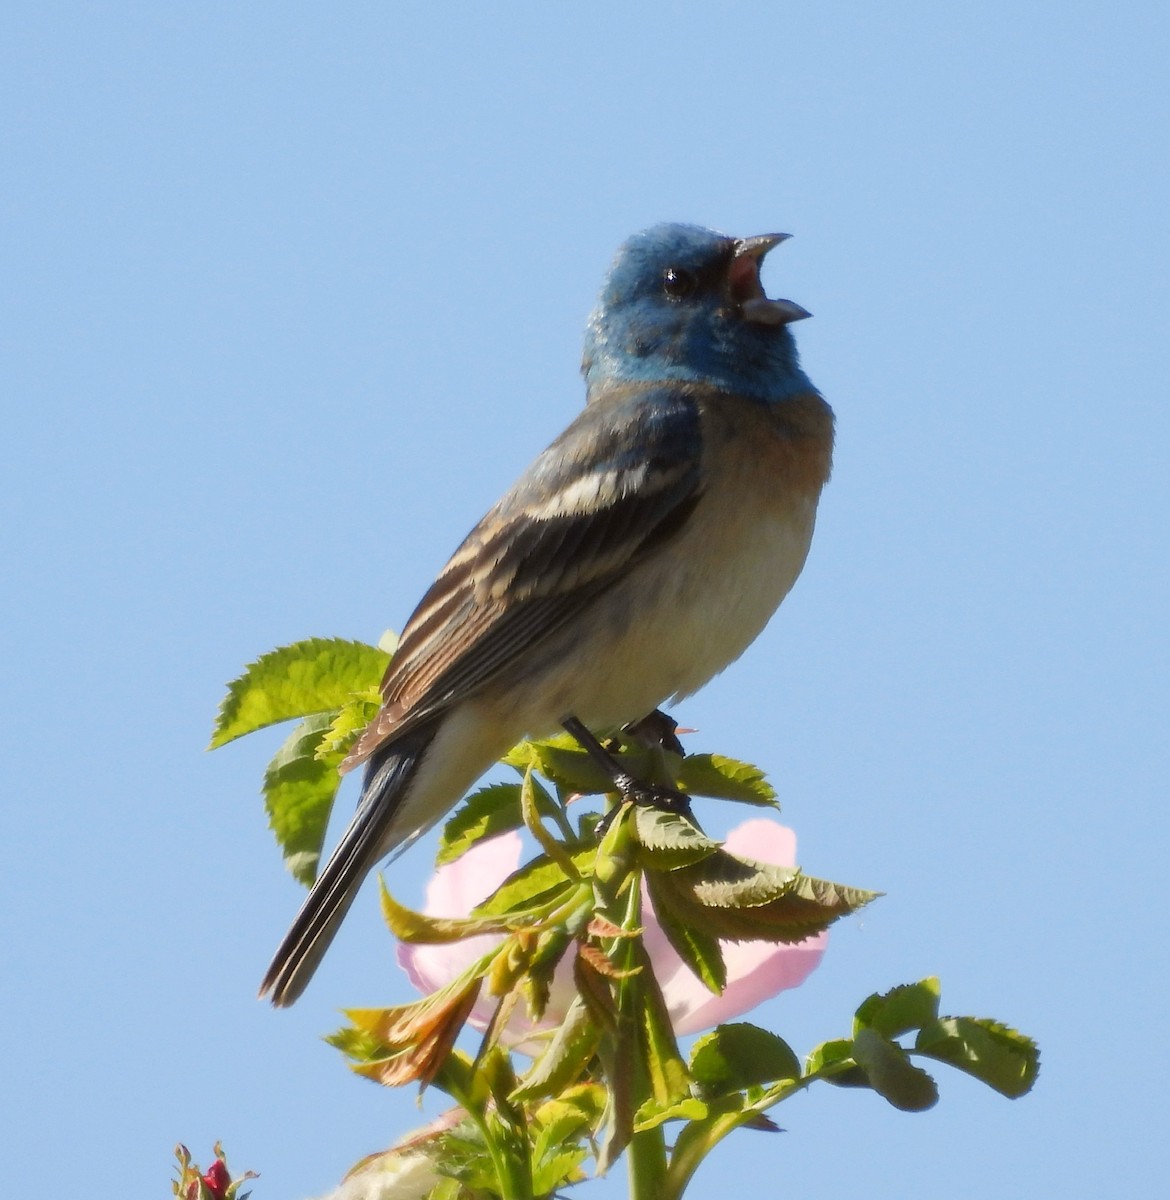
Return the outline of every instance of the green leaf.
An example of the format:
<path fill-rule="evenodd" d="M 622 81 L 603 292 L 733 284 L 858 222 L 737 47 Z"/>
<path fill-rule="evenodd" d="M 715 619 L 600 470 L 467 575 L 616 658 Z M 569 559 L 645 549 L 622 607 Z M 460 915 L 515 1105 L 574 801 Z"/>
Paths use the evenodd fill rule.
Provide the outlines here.
<path fill-rule="evenodd" d="M 807 1056 L 805 1066 L 805 1074 L 810 1076 L 819 1074 L 823 1072 L 830 1073 L 841 1064 L 846 1063 L 853 1065 L 853 1039 L 842 1038 L 829 1040 L 815 1047 Z M 868 1080 L 863 1080 L 864 1086 L 868 1086 Z"/>
<path fill-rule="evenodd" d="M 963 1070 L 1009 1098 L 1017 1098 L 1027 1093 L 1035 1082 L 1039 1069 L 1039 1051 L 1033 1040 L 1006 1026 L 992 1020 L 963 1017 L 942 1018 L 922 1028 L 916 1041 L 915 1051 Z"/>
<path fill-rule="evenodd" d="M 673 948 L 687 966 L 713 994 L 720 995 L 726 986 L 727 978 L 725 961 L 718 940 L 692 921 L 679 919 L 671 905 L 669 897 L 660 898 L 659 888 L 660 872 L 646 871 L 644 876 L 659 925 Z"/>
<path fill-rule="evenodd" d="M 558 864 L 567 877 L 576 880 L 581 879 L 568 849 L 545 829 L 541 819 L 541 810 L 547 812 L 555 810 L 554 802 L 536 778 L 532 766 L 525 770 L 520 793 L 520 807 L 525 826 L 548 858 Z"/>
<path fill-rule="evenodd" d="M 587 752 L 581 749 L 570 739 L 568 744 L 563 744 L 564 738 L 530 743 L 533 759 L 531 766 L 565 793 L 600 794 L 613 790 L 613 783 Z"/>
<path fill-rule="evenodd" d="M 555 1097 L 539 1105 L 533 1114 L 533 1120 L 539 1130 L 534 1145 L 539 1152 L 542 1145 L 549 1147 L 564 1143 L 593 1129 L 604 1106 L 604 1086 L 592 1082 L 560 1087 Z"/>
<path fill-rule="evenodd" d="M 532 1152 L 534 1193 L 542 1197 L 551 1196 L 561 1185 L 579 1181 L 584 1175 L 576 1168 L 587 1152 L 585 1140 L 590 1139 L 600 1118 L 604 1102 L 604 1090 L 599 1084 L 582 1084 L 563 1089 L 557 1097 L 539 1106 L 533 1114 L 531 1123 L 536 1129 Z"/>
<path fill-rule="evenodd" d="M 566 794 L 577 793 L 587 795 L 612 793 L 615 787 L 609 776 L 569 734 L 563 734 L 546 739 L 521 742 L 500 760 L 505 765 L 512 766 L 522 774 L 530 767 L 537 771 Z M 652 753 L 640 747 L 624 747 L 615 754 L 624 769 L 637 778 L 647 778 L 653 761 Z"/>
<path fill-rule="evenodd" d="M 653 893 L 657 914 L 682 926 L 700 928 L 707 936 L 724 940 L 764 940 L 786 943 L 798 942 L 873 899 L 875 894 L 806 877 L 799 870 L 740 860 L 720 850 L 696 864 L 669 872 L 656 873 Z"/>
<path fill-rule="evenodd" d="M 589 1154 L 587 1148 L 583 1146 L 548 1152 L 533 1164 L 532 1185 L 534 1195 L 542 1197 L 553 1195 L 560 1186 L 580 1181 L 585 1177 L 579 1166 Z"/>
<path fill-rule="evenodd" d="M 309 887 L 315 880 L 328 821 L 340 782 L 337 766 L 319 760 L 316 752 L 330 727 L 332 713 L 322 713 L 307 718 L 298 724 L 270 762 L 264 777 L 263 790 L 270 826 L 282 851 L 286 866 L 298 881 Z"/>
<path fill-rule="evenodd" d="M 367 690 L 365 694 L 349 701 L 337 712 L 316 753 L 318 758 L 332 765 L 340 764 L 357 738 L 378 713 L 382 700 L 380 691 L 376 687 Z"/>
<path fill-rule="evenodd" d="M 581 996 L 575 996 L 564 1019 L 547 1046 L 521 1081 L 514 1095 L 516 1100 L 526 1100 L 541 1096 L 556 1096 L 578 1081 L 595 1053 L 600 1037 L 600 1030 Z"/>
<path fill-rule="evenodd" d="M 874 1090 L 899 1110 L 911 1112 L 924 1111 L 938 1102 L 937 1086 L 931 1076 L 911 1063 L 907 1054 L 900 1046 L 869 1028 L 862 1028 L 853 1039 L 853 1057 L 864 1072 Z"/>
<path fill-rule="evenodd" d="M 678 782 L 687 791 L 697 795 L 736 801 L 752 805 L 779 808 L 775 791 L 767 781 L 762 770 L 750 764 L 716 754 L 694 754 L 683 759 Z"/>
<path fill-rule="evenodd" d="M 638 859 L 644 866 L 659 870 L 670 870 L 698 862 L 719 850 L 719 843 L 709 838 L 689 820 L 679 814 L 640 805 L 635 809 L 634 823 L 639 849 Z"/>
<path fill-rule="evenodd" d="M 691 1053 L 690 1071 L 705 1096 L 719 1096 L 778 1081 L 799 1079 L 801 1074 L 800 1061 L 787 1043 L 777 1036 L 752 1024 L 744 1022 L 721 1025 L 697 1041 Z"/>
<path fill-rule="evenodd" d="M 454 861 L 479 841 L 518 828 L 522 823 L 519 784 L 494 784 L 479 789 L 463 802 L 444 826 L 435 865 L 440 866 Z"/>
<path fill-rule="evenodd" d="M 709 1115 L 709 1106 L 704 1101 L 692 1096 L 686 1096 L 673 1103 L 664 1106 L 652 1098 L 644 1102 L 635 1113 L 634 1122 L 634 1132 L 640 1133 L 653 1129 L 670 1120 L 702 1121 Z"/>
<path fill-rule="evenodd" d="M 522 982 L 522 988 L 527 1004 L 530 1018 L 534 1021 L 542 1020 L 548 1004 L 556 970 L 573 941 L 573 936 L 566 927 L 553 925 L 544 929 L 538 934 L 536 948 L 529 960 L 526 972 Z"/>
<path fill-rule="evenodd" d="M 575 882 L 567 878 L 561 867 L 546 856 L 541 855 L 509 876 L 494 893 L 473 911 L 477 916 L 494 916 L 521 912 L 548 904 L 575 887 Z M 586 847 L 572 854 L 571 858 L 581 877 L 591 875 L 597 847 Z"/>
<path fill-rule="evenodd" d="M 939 980 L 935 977 L 930 977 L 916 983 L 898 986 L 885 993 L 870 995 L 856 1011 L 854 1027 L 855 1033 L 863 1027 L 868 1027 L 888 1038 L 893 1038 L 937 1020 L 940 992 Z"/>
<path fill-rule="evenodd" d="M 390 658 L 385 652 L 361 642 L 312 638 L 269 652 L 247 667 L 243 675 L 228 685 L 228 691 L 216 718 L 210 748 L 217 748 L 243 735 L 284 720 L 340 709 L 355 695 L 377 684 Z"/>
<path fill-rule="evenodd" d="M 705 907 L 716 908 L 748 908 L 764 905 L 789 893 L 800 874 L 799 868 L 751 862 L 720 851 L 686 870 L 688 884 L 696 902 Z"/>
<path fill-rule="evenodd" d="M 379 878 L 381 909 L 383 919 L 392 934 L 400 941 L 410 944 L 445 944 L 484 934 L 505 934 L 511 931 L 513 924 L 501 918 L 439 918 L 417 912 L 399 904 L 388 891 L 384 879 Z"/>
<path fill-rule="evenodd" d="M 831 912 L 834 918 L 851 913 L 881 897 L 885 893 L 838 884 L 801 873 L 794 882 L 790 896 L 785 898 L 791 901 L 789 912 L 792 916 L 796 915 L 803 903 L 810 915 Z"/>

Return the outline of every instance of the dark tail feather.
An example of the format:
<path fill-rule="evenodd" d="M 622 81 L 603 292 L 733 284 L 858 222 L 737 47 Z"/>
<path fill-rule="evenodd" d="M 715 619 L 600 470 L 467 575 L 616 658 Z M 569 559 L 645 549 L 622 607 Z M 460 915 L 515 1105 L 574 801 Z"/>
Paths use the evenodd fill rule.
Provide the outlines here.
<path fill-rule="evenodd" d="M 434 727 L 420 729 L 374 753 L 368 763 L 356 813 L 285 935 L 268 968 L 259 991 L 260 998 L 268 994 L 276 1007 L 292 1005 L 307 986 L 370 870 L 397 845 L 389 831 L 414 776 L 435 734 Z M 400 840 L 406 840 L 413 831 L 405 830 Z"/>

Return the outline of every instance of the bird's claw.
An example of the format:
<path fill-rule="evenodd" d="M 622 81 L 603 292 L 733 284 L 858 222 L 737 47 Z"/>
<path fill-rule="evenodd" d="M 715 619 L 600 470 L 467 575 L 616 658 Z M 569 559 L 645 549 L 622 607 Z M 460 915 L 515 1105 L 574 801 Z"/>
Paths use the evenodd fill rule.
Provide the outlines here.
<path fill-rule="evenodd" d="M 615 787 L 624 799 L 638 805 L 678 814 L 690 819 L 692 818 L 690 798 L 687 794 L 676 789 L 638 779 L 626 773 L 621 773 L 614 780 Z"/>

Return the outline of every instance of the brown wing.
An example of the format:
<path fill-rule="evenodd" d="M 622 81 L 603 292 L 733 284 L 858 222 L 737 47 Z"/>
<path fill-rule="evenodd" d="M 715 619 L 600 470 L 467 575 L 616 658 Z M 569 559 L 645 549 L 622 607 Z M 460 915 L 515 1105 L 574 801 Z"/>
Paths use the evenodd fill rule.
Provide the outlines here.
<path fill-rule="evenodd" d="M 502 669 L 579 615 L 633 565 L 671 538 L 686 520 L 700 496 L 700 440 L 697 408 L 691 396 L 665 388 L 624 393 L 592 402 L 562 436 L 548 448 L 463 542 L 411 616 L 382 684 L 384 707 L 353 748 L 344 770 L 363 760 L 388 738 L 401 735 L 488 684 Z"/>

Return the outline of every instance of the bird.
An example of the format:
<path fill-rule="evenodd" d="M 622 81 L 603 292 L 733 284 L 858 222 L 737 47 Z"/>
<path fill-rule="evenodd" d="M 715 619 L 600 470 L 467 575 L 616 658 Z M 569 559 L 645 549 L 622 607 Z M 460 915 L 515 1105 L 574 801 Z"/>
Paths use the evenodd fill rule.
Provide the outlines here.
<path fill-rule="evenodd" d="M 591 731 L 610 731 L 693 693 L 740 656 L 766 625 L 804 567 L 820 496 L 831 470 L 834 413 L 801 368 L 790 324 L 811 315 L 794 301 L 767 297 L 759 275 L 764 256 L 789 236 L 781 233 L 738 238 L 694 225 L 667 222 L 633 235 L 618 249 L 587 324 L 582 366 L 587 398 L 577 417 L 533 462 L 457 548 L 408 619 L 381 686 L 382 707 L 355 742 L 341 769 L 365 768 L 357 809 L 270 963 L 259 992 L 281 1008 L 301 996 L 371 869 L 433 827 L 516 742 L 567 728 L 600 749 Z"/>

